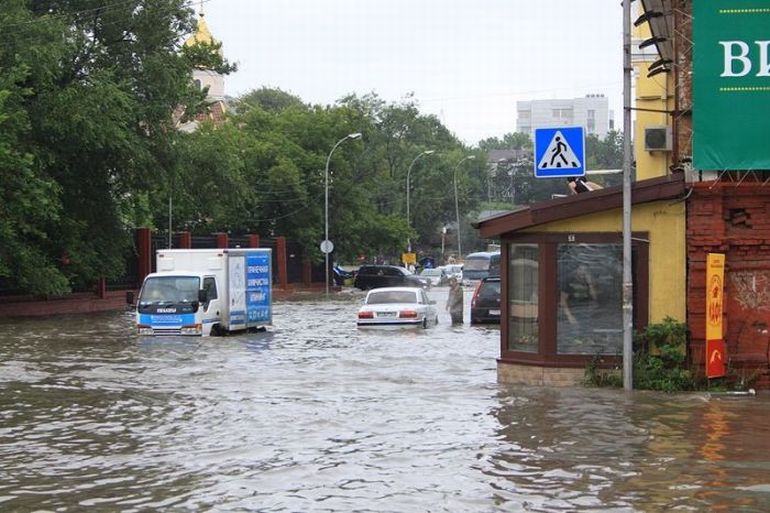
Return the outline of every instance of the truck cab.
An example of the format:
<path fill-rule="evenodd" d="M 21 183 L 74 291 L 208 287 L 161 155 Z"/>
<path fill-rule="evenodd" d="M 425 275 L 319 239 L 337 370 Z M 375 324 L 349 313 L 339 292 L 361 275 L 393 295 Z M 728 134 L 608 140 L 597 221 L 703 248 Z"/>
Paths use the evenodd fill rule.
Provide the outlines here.
<path fill-rule="evenodd" d="M 163 334 L 209 336 L 212 330 L 218 330 L 221 311 L 217 279 L 215 275 L 164 272 L 148 275 L 141 289 L 137 304 L 137 327 L 140 335 L 154 335 Z"/>

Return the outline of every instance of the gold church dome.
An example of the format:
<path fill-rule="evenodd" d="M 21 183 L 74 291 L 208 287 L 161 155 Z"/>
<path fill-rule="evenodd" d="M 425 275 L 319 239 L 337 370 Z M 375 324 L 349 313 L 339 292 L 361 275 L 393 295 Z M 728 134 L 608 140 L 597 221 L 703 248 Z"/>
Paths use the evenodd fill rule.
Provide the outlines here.
<path fill-rule="evenodd" d="M 210 31 L 204 18 L 204 14 L 201 12 L 198 19 L 195 33 L 184 42 L 185 46 L 190 46 L 201 43 L 210 45 L 214 43 L 215 41 Z"/>

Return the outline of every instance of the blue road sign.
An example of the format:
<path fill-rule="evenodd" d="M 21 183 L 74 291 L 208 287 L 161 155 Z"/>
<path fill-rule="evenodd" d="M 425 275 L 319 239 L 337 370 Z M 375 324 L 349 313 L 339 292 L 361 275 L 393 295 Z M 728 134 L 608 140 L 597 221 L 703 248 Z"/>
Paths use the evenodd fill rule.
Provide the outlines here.
<path fill-rule="evenodd" d="M 585 175 L 585 149 L 584 132 L 582 127 L 559 127 L 555 128 L 536 128 L 534 141 L 535 151 L 535 177 L 562 177 L 581 176 Z"/>

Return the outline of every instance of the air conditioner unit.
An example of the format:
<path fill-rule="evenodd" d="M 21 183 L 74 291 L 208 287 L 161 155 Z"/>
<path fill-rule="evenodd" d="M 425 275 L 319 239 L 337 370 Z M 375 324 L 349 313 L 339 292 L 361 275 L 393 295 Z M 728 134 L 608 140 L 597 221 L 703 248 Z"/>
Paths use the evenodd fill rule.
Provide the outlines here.
<path fill-rule="evenodd" d="M 672 151 L 672 135 L 671 128 L 667 126 L 661 126 L 659 127 L 646 127 L 644 130 L 644 143 L 646 151 Z"/>

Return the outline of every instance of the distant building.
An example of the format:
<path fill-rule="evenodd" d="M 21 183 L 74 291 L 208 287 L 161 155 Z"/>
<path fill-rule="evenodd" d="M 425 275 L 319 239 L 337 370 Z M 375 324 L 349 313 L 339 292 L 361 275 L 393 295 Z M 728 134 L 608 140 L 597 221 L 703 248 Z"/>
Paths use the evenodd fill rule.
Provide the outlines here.
<path fill-rule="evenodd" d="M 586 134 L 592 134 L 602 139 L 606 136 L 607 132 L 614 129 L 613 113 L 609 110 L 607 97 L 601 94 L 589 94 L 582 98 L 517 101 L 517 117 L 516 128 L 517 132 L 529 133 L 534 140 L 534 129 L 541 128 L 572 126 L 583 126 Z"/>

